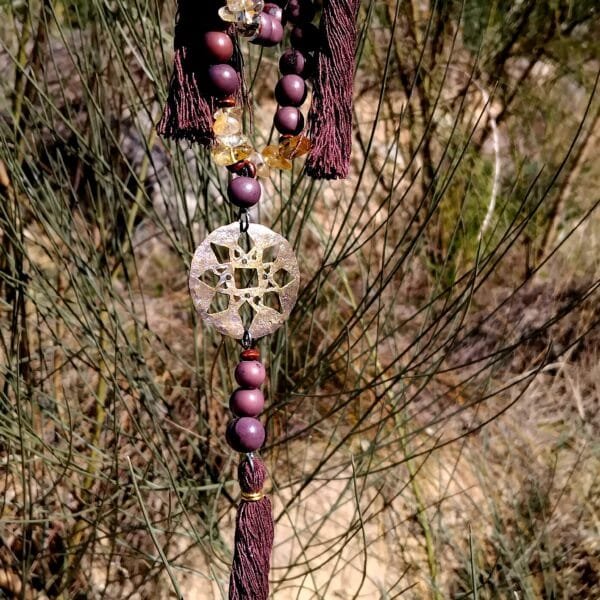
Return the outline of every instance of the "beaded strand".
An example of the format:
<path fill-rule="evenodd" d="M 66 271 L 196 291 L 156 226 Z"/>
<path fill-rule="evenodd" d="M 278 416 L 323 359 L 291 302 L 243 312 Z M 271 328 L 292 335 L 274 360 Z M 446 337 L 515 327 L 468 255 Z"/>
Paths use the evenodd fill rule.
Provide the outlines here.
<path fill-rule="evenodd" d="M 266 146 L 259 154 L 243 131 L 243 110 L 237 99 L 241 83 L 241 75 L 230 63 L 234 53 L 234 43 L 228 31 L 208 31 L 202 41 L 208 61 L 207 80 L 211 91 L 217 99 L 218 109 L 214 114 L 213 130 L 215 142 L 210 152 L 216 164 L 227 167 L 234 176 L 228 186 L 227 197 L 231 203 L 242 210 L 247 210 L 261 199 L 261 187 L 256 177 L 269 177 L 270 168 L 288 170 L 292 168 L 292 160 L 308 153 L 311 147 L 309 139 L 303 134 L 305 119 L 299 108 L 305 101 L 308 93 L 306 80 L 311 74 L 314 62 L 313 53 L 318 43 L 318 29 L 310 22 L 317 12 L 311 0 L 294 0 L 265 3 L 261 0 L 227 0 L 227 4 L 219 9 L 219 15 L 223 20 L 224 28 L 233 28 L 238 35 L 247 38 L 250 42 L 268 47 L 282 42 L 285 24 L 291 25 L 291 47 L 282 54 L 279 63 L 281 75 L 275 89 L 275 96 L 278 106 L 274 118 L 274 125 L 280 135 L 279 143 Z"/>

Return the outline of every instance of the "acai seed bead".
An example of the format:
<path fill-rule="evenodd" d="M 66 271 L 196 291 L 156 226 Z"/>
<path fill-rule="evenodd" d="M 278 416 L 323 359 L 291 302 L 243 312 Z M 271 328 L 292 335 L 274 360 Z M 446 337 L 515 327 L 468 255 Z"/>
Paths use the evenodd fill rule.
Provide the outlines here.
<path fill-rule="evenodd" d="M 285 51 L 280 58 L 279 65 L 280 70 L 283 75 L 291 74 L 300 76 L 306 79 L 312 73 L 312 61 L 303 53 L 299 50 L 291 48 Z"/>
<path fill-rule="evenodd" d="M 258 361 L 242 361 L 237 366 L 234 373 L 234 376 L 238 384 L 242 387 L 249 389 L 260 387 L 266 378 L 266 372 L 264 366 Z"/>
<path fill-rule="evenodd" d="M 229 407 L 233 414 L 239 417 L 257 417 L 262 411 L 264 409 L 265 401 L 263 393 L 258 389 L 247 389 L 239 388 L 234 391 L 230 398 Z"/>
<path fill-rule="evenodd" d="M 260 200 L 261 194 L 261 185 L 257 180 L 251 177 L 243 176 L 233 178 L 228 185 L 228 199 L 233 204 L 241 208 L 249 208 L 255 205 Z"/>
<path fill-rule="evenodd" d="M 284 75 L 278 82 L 275 89 L 275 97 L 279 105 L 284 106 L 289 106 L 298 107 L 305 101 L 307 93 L 307 88 L 304 79 L 297 75 Z"/>
<path fill-rule="evenodd" d="M 209 67 L 208 72 L 208 79 L 211 87 L 216 94 L 220 96 L 229 96 L 236 93 L 240 86 L 240 79 L 238 74 L 234 68 L 226 64 L 217 64 Z"/>
<path fill-rule="evenodd" d="M 274 119 L 275 126 L 280 133 L 284 135 L 297 135 L 304 129 L 304 118 L 301 112 L 296 107 L 282 107 L 277 110 Z"/>
<path fill-rule="evenodd" d="M 242 417 L 232 420 L 228 425 L 226 431 L 226 438 L 229 445 L 236 451 L 242 453 L 247 453 L 254 452 L 262 447 L 266 438 L 265 430 L 261 422 L 254 418 L 250 417 Z"/>
<path fill-rule="evenodd" d="M 218 31 L 208 31 L 203 34 L 202 41 L 208 62 L 212 64 L 217 63 L 226 63 L 232 58 L 234 50 L 233 42 L 228 34 Z"/>

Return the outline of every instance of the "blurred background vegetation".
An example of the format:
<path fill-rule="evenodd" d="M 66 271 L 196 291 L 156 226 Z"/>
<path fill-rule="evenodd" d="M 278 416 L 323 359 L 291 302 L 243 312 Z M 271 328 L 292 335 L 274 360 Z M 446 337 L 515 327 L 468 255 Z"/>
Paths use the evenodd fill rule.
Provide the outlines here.
<path fill-rule="evenodd" d="M 364 0 L 360 12 L 353 167 L 347 182 L 311 182 L 300 169 L 270 178 L 256 219 L 285 235 L 296 247 L 303 275 L 299 302 L 287 327 L 260 344 L 268 366 L 268 442 L 263 454 L 271 471 L 277 529 L 272 574 L 274 599 L 597 598 L 600 584 L 599 310 L 600 202 L 598 73 L 600 68 L 600 19 L 597 0 L 424 0 Z M 0 0 L 0 598 L 94 599 L 225 598 L 235 500 L 234 462 L 223 435 L 237 347 L 197 321 L 187 290 L 187 269 L 195 246 L 211 230 L 235 218 L 223 198 L 226 176 L 200 148 L 162 143 L 155 132 L 170 73 L 175 2 L 160 0 Z M 258 147 L 270 138 L 277 50 L 244 49 L 256 115 L 253 136 Z"/>

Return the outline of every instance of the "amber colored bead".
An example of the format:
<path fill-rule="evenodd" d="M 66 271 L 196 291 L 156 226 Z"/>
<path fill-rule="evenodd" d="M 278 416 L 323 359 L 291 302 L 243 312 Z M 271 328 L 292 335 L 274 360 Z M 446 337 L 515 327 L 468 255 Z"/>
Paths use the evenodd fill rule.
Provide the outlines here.
<path fill-rule="evenodd" d="M 266 164 L 270 167 L 282 170 L 291 170 L 292 166 L 292 162 L 289 160 L 281 156 L 279 151 L 279 147 L 274 145 L 269 145 L 261 152 Z"/>
<path fill-rule="evenodd" d="M 281 156 L 287 159 L 293 159 L 306 154 L 309 152 L 312 146 L 310 141 L 305 135 L 299 135 L 295 136 L 281 136 L 280 141 L 279 152 Z"/>
<path fill-rule="evenodd" d="M 240 355 L 240 360 L 245 361 L 260 361 L 260 351 L 256 348 L 250 348 L 242 351 Z"/>

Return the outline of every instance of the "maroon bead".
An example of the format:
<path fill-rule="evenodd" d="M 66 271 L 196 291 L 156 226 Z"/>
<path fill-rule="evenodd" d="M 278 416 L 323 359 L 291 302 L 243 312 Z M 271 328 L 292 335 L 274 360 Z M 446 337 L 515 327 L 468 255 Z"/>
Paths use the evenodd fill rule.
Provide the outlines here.
<path fill-rule="evenodd" d="M 272 29 L 271 34 L 268 41 L 265 45 L 272 46 L 280 44 L 283 39 L 284 31 L 281 22 L 276 19 L 272 18 Z"/>
<path fill-rule="evenodd" d="M 294 48 L 307 51 L 315 50 L 319 44 L 319 31 L 312 23 L 306 23 L 304 24 L 295 26 L 292 30 L 290 38 L 291 44 Z"/>
<path fill-rule="evenodd" d="M 268 14 L 281 23 L 283 16 L 283 9 L 278 5 L 274 3 L 265 3 L 264 5 L 263 12 Z"/>
<path fill-rule="evenodd" d="M 313 20 L 316 13 L 315 6 L 311 0 L 289 0 L 289 1 L 285 9 L 285 16 L 288 21 L 294 24 L 307 23 Z"/>
<path fill-rule="evenodd" d="M 241 453 L 248 453 L 253 452 L 261 448 L 265 440 L 265 430 L 261 422 L 254 418 L 250 417 L 242 417 L 230 421 L 227 427 L 226 434 L 227 441 L 234 450 Z"/>
<path fill-rule="evenodd" d="M 255 417 L 261 413 L 264 407 L 265 402 L 263 393 L 258 389 L 245 389 L 239 388 L 234 391 L 230 398 L 229 406 L 234 415 L 241 417 Z"/>
<path fill-rule="evenodd" d="M 255 38 L 251 40 L 251 43 L 262 45 L 269 45 L 272 33 L 273 27 L 273 23 L 274 19 L 268 13 L 262 12 L 259 16 L 259 24 L 258 33 Z"/>
<path fill-rule="evenodd" d="M 231 172 L 239 176 L 249 177 L 253 178 L 256 177 L 256 167 L 253 163 L 248 160 L 243 160 L 235 163 L 226 167 Z"/>
<path fill-rule="evenodd" d="M 291 106 L 295 107 L 299 106 L 306 100 L 307 90 L 304 80 L 299 75 L 284 75 L 278 82 L 275 89 L 275 96 L 279 105 L 284 106 Z"/>
<path fill-rule="evenodd" d="M 231 58 L 234 51 L 233 43 L 229 35 L 223 32 L 215 31 L 209 31 L 204 34 L 202 40 L 204 49 L 209 63 L 227 63 Z"/>
<path fill-rule="evenodd" d="M 255 205 L 260 200 L 261 194 L 261 187 L 259 182 L 255 178 L 244 176 L 240 176 L 231 180 L 228 186 L 228 198 L 231 203 L 241 208 L 249 208 Z"/>
<path fill-rule="evenodd" d="M 240 355 L 240 360 L 245 361 L 249 361 L 251 360 L 256 361 L 260 360 L 260 351 L 256 348 L 249 348 L 242 351 Z"/>
<path fill-rule="evenodd" d="M 241 361 L 236 367 L 234 374 L 236 381 L 241 387 L 249 389 L 260 387 L 264 381 L 266 376 L 266 372 L 264 366 L 258 361 Z"/>
<path fill-rule="evenodd" d="M 312 70 L 312 64 L 309 58 L 297 49 L 287 49 L 282 55 L 279 62 L 279 67 L 282 74 L 287 75 L 291 74 L 300 76 L 306 78 L 309 76 Z"/>
<path fill-rule="evenodd" d="M 238 74 L 232 66 L 225 64 L 217 64 L 209 67 L 208 72 L 208 79 L 211 87 L 216 95 L 225 96 L 229 96 L 236 93 L 240 86 L 240 79 Z"/>
<path fill-rule="evenodd" d="M 237 102 L 237 100 L 235 96 L 227 96 L 220 99 L 219 99 L 217 103 L 220 108 L 230 108 L 236 106 Z"/>
<path fill-rule="evenodd" d="M 282 134 L 297 135 L 304 129 L 304 118 L 301 112 L 296 107 L 282 107 L 277 110 L 274 119 L 274 124 L 278 131 Z"/>

